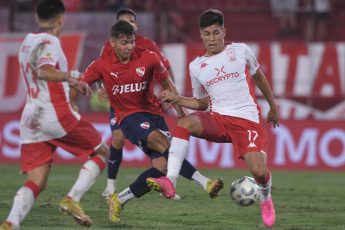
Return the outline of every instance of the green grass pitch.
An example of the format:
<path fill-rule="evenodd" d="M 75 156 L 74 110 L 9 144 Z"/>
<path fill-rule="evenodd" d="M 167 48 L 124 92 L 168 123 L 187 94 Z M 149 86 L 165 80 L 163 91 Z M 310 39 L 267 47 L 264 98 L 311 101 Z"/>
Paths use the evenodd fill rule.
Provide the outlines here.
<path fill-rule="evenodd" d="M 181 200 L 165 200 L 156 193 L 152 192 L 138 199 L 133 199 L 126 204 L 121 214 L 121 222 L 115 223 L 108 221 L 108 206 L 105 200 L 101 195 L 106 185 L 106 169 L 99 179 L 84 196 L 81 201 L 84 211 L 93 219 L 93 225 L 89 229 L 206 229 L 265 229 L 261 219 L 259 202 L 249 207 L 239 207 L 232 202 L 229 193 L 231 182 L 240 176 L 249 175 L 249 171 L 243 170 L 201 170 L 203 174 L 211 178 L 222 177 L 225 183 L 224 188 L 221 193 L 221 197 L 211 200 L 202 188 L 190 181 L 180 177 L 177 186 L 177 194 L 181 196 Z M 345 229 L 345 203 L 344 199 L 345 183 L 345 172 L 289 171 L 272 171 L 272 177 L 273 181 L 272 194 L 276 212 L 276 223 L 272 229 L 287 229 L 291 230 L 304 229 Z M 72 217 L 60 214 L 58 210 L 59 203 L 68 192 L 76 179 L 80 168 L 79 166 L 63 166 L 53 165 L 51 170 L 47 189 L 38 196 L 33 207 L 21 225 L 21 230 L 52 229 L 85 229 L 74 222 Z M 1 178 L 0 187 L 0 223 L 5 220 L 11 209 L 14 195 L 26 180 L 25 175 L 19 175 L 20 165 L 5 165 L 1 164 L 0 169 Z M 122 167 L 117 178 L 117 186 L 119 192 L 129 186 L 145 168 L 130 168 Z"/>

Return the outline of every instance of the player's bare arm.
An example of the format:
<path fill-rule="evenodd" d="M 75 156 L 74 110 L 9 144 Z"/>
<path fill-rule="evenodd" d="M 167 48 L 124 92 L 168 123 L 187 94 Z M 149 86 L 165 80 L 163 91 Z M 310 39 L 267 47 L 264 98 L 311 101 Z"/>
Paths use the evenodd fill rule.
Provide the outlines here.
<path fill-rule="evenodd" d="M 170 66 L 169 68 L 167 68 L 168 73 L 169 71 L 169 75 L 173 83 L 175 83 L 173 72 Z M 165 104 L 165 109 L 169 109 L 173 106 L 172 105 L 171 103 L 165 103 L 164 106 Z"/>
<path fill-rule="evenodd" d="M 50 66 L 46 65 L 47 66 L 43 66 L 38 70 L 38 74 L 37 78 L 40 80 L 44 80 L 50 82 L 62 82 L 67 80 L 67 77 L 68 73 L 66 72 L 60 72 Z"/>
<path fill-rule="evenodd" d="M 168 90 L 165 90 L 161 92 L 161 94 L 163 102 L 168 102 L 173 104 L 177 104 L 183 107 L 194 110 L 199 110 L 203 111 L 207 109 L 209 104 L 209 100 L 207 97 L 199 99 L 193 98 L 189 98 L 181 96 L 174 94 Z"/>
<path fill-rule="evenodd" d="M 38 74 L 37 78 L 40 80 L 44 80 L 50 82 L 60 82 L 67 81 L 69 85 L 69 87 L 73 88 L 84 95 L 85 96 L 92 96 L 92 91 L 90 87 L 86 84 L 83 82 L 81 82 L 77 79 L 82 78 L 82 74 L 76 71 L 64 72 L 60 72 L 56 70 L 56 69 L 49 66 L 43 66 L 38 70 Z"/>
<path fill-rule="evenodd" d="M 272 92 L 264 74 L 259 70 L 253 75 L 253 78 L 255 83 L 258 87 L 265 97 L 270 107 L 270 109 L 267 115 L 267 119 L 266 122 L 268 123 L 272 121 L 273 123 L 274 129 L 276 126 L 279 127 L 279 122 L 280 120 L 276 103 L 275 102 Z"/>
<path fill-rule="evenodd" d="M 170 67 L 168 68 L 167 69 L 168 73 L 169 72 L 170 77 L 173 83 L 174 82 L 175 84 L 175 78 L 171 67 Z"/>
<path fill-rule="evenodd" d="M 168 77 L 167 80 L 164 81 L 160 83 L 165 90 L 171 92 L 176 95 L 178 95 L 178 92 L 175 86 L 170 77 Z M 178 117 L 184 117 L 186 115 L 181 105 L 175 103 L 173 105 L 178 115 Z"/>

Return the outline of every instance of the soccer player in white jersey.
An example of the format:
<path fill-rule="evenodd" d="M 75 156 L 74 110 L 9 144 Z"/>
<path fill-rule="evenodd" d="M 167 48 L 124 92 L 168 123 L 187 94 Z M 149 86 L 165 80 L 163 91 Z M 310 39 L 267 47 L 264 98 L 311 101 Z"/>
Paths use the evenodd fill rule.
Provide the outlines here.
<path fill-rule="evenodd" d="M 267 134 L 260 120 L 260 112 L 249 77 L 253 77 L 255 83 L 265 97 L 270 107 L 266 122 L 273 122 L 274 128 L 279 125 L 279 116 L 274 98 L 264 75 L 260 70 L 258 63 L 249 47 L 243 43 L 233 43 L 225 44 L 224 39 L 226 32 L 222 11 L 210 9 L 201 14 L 199 18 L 200 34 L 207 51 L 189 64 L 193 90 L 193 99 L 175 95 L 166 90 L 162 92 L 163 101 L 178 105 L 195 110 L 201 110 L 179 119 L 176 128 L 169 151 L 168 168 L 167 177 L 157 178 L 148 178 L 147 182 L 151 189 L 165 194 L 166 198 L 172 198 L 175 194 L 175 188 L 182 161 L 187 154 L 190 135 L 216 142 L 232 143 L 238 158 L 245 160 L 260 189 L 260 200 L 263 223 L 268 227 L 273 227 L 275 220 L 275 211 L 270 193 L 272 180 L 270 172 L 267 167 Z M 208 112 L 202 111 L 210 108 Z"/>
<path fill-rule="evenodd" d="M 69 91 L 70 87 L 75 89 L 87 96 L 93 91 L 84 83 L 77 79 L 82 75 L 76 71 L 68 72 L 67 61 L 57 37 L 62 29 L 65 11 L 64 3 L 60 0 L 40 0 L 37 5 L 36 17 L 39 27 L 37 32 L 29 33 L 24 40 L 20 48 L 19 61 L 21 73 L 27 89 L 27 101 L 23 111 L 20 126 L 21 148 L 21 173 L 26 173 L 27 181 L 16 193 L 11 211 L 5 222 L 0 225 L 0 229 L 19 229 L 20 225 L 32 207 L 36 198 L 46 187 L 52 160 L 53 152 L 59 147 L 82 159 L 86 160 L 73 187 L 60 203 L 60 209 L 63 213 L 71 215 L 81 226 L 91 226 L 92 221 L 83 211 L 80 205 L 80 199 L 96 180 L 104 168 L 109 156 L 109 149 L 96 129 L 82 118 L 79 114 L 73 111 L 69 103 Z"/>

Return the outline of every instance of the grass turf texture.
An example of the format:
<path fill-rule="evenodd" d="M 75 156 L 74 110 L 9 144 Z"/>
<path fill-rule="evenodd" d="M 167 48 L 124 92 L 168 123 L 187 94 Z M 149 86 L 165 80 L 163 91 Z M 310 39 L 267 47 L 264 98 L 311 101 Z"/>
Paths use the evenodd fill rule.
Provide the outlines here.
<path fill-rule="evenodd" d="M 245 170 L 199 170 L 210 178 L 223 177 L 225 184 L 221 193 L 221 197 L 211 200 L 203 189 L 194 183 L 180 177 L 177 187 L 177 194 L 181 195 L 181 200 L 175 201 L 162 199 L 157 193 L 151 192 L 138 199 L 134 199 L 128 202 L 121 213 L 121 222 L 115 223 L 108 221 L 108 206 L 105 199 L 101 195 L 106 186 L 106 169 L 99 179 L 82 199 L 81 203 L 85 213 L 91 217 L 93 224 L 90 229 L 236 229 L 265 229 L 261 218 L 259 201 L 250 207 L 239 207 L 232 202 L 229 193 L 231 182 L 240 176 L 251 175 Z M 345 204 L 344 200 L 345 180 L 344 172 L 330 172 L 272 171 L 273 186 L 272 195 L 276 212 L 276 222 L 273 229 L 345 229 Z M 74 222 L 72 217 L 64 215 L 58 212 L 59 203 L 68 192 L 77 178 L 80 167 L 76 166 L 61 166 L 53 165 L 46 190 L 37 198 L 33 207 L 21 225 L 21 230 L 32 229 L 86 229 Z M 14 193 L 26 182 L 26 175 L 19 175 L 20 165 L 0 165 L 1 182 L 0 187 L 0 223 L 6 219 L 12 206 Z M 129 168 L 121 167 L 118 177 L 117 191 L 123 191 L 145 168 Z"/>

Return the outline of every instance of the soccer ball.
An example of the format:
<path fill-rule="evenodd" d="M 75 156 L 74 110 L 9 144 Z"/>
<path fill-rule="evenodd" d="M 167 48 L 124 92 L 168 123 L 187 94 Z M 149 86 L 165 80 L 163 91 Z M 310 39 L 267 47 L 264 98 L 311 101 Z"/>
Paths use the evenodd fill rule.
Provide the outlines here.
<path fill-rule="evenodd" d="M 253 178 L 246 176 L 244 176 L 237 179 L 233 182 L 231 186 L 230 193 L 232 199 L 234 203 L 240 206 L 249 206 L 255 203 L 259 197 L 260 194 L 259 187 Z"/>

